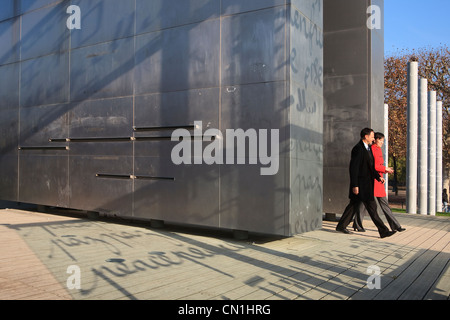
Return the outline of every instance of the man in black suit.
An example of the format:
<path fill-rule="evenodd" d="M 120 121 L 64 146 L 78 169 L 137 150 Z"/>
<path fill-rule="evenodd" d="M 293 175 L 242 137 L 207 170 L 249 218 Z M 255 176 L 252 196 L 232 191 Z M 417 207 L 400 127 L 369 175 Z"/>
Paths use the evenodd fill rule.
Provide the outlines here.
<path fill-rule="evenodd" d="M 361 203 L 363 203 L 373 221 L 377 228 L 381 238 L 389 237 L 395 233 L 395 231 L 389 231 L 380 218 L 377 212 L 377 207 L 374 196 L 374 180 L 385 182 L 375 169 L 373 155 L 370 147 L 374 140 L 374 132 L 371 128 L 366 128 L 361 131 L 361 140 L 352 150 L 349 170 L 350 172 L 350 190 L 349 194 L 350 202 L 346 208 L 336 228 L 337 232 L 350 233 L 346 228 L 353 219 L 356 213 L 356 218 L 359 219 L 359 212 Z M 359 225 L 362 225 L 359 220 Z"/>

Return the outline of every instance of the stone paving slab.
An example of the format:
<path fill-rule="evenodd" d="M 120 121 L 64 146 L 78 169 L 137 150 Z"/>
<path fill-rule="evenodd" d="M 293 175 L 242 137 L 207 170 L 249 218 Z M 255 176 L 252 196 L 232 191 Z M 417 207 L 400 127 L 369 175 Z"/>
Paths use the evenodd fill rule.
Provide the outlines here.
<path fill-rule="evenodd" d="M 235 240 L 230 232 L 170 225 L 162 229 L 150 228 L 150 224 L 123 222 L 107 219 L 89 220 L 84 215 L 70 211 L 54 209 L 49 213 L 15 209 L 2 209 L 0 215 L 0 300 L 142 300 L 374 300 L 448 300 L 450 292 L 450 219 L 446 217 L 435 217 L 401 214 L 396 215 L 406 231 L 381 240 L 372 221 L 365 219 L 366 233 L 341 234 L 334 231 L 337 222 L 323 221 L 323 229 L 289 238 L 280 238 L 251 235 L 248 240 Z M 368 279 L 374 276 L 367 268 L 376 266 L 381 274 L 378 278 Z M 376 285 L 379 278 L 379 288 L 370 289 L 367 282 Z M 79 278 L 80 288 L 70 288 L 77 284 Z"/>

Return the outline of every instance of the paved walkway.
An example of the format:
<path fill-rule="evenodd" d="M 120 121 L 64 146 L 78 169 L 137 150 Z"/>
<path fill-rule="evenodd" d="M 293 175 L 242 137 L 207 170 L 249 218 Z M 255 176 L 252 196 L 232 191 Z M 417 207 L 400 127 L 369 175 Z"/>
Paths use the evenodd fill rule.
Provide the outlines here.
<path fill-rule="evenodd" d="M 323 229 L 290 238 L 271 238 L 253 237 L 244 241 L 234 240 L 230 233 L 171 226 L 161 229 L 153 229 L 145 225 L 119 223 L 103 220 L 92 221 L 66 210 L 44 213 L 19 209 L 1 209 L 0 214 L 0 299 L 16 300 L 111 299 L 217 300 L 310 299 L 317 300 L 370 299 L 446 300 L 450 293 L 450 218 L 397 214 L 398 219 L 407 230 L 385 239 L 379 239 L 371 220 L 365 220 L 366 233 L 341 234 L 334 231 L 337 222 L 323 222 Z M 368 280 L 376 288 L 369 289 Z M 379 277 L 370 270 L 379 270 Z"/>

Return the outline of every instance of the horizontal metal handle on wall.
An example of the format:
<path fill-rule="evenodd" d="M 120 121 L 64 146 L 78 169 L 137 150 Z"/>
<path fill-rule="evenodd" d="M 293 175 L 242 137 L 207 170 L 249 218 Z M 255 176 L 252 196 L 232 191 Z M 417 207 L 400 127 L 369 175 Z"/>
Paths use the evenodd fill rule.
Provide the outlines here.
<path fill-rule="evenodd" d="M 171 136 L 156 136 L 152 137 L 148 136 L 146 137 L 135 137 L 134 140 L 137 141 L 165 141 L 163 140 L 170 141 L 182 141 L 182 139 L 181 137 L 177 139 L 173 140 Z M 218 137 L 214 136 L 202 136 L 204 135 L 200 136 L 193 136 L 189 138 L 192 140 L 204 140 L 205 137 L 206 137 L 210 140 L 206 140 L 206 142 L 212 141 L 216 139 Z"/>
<path fill-rule="evenodd" d="M 182 141 L 182 137 L 175 140 L 173 140 L 171 136 L 145 136 L 141 137 L 123 137 L 101 138 L 77 138 L 55 139 L 49 139 L 49 142 L 57 143 L 66 142 L 79 143 L 102 142 L 118 142 L 141 141 Z M 193 140 L 202 140 L 206 137 L 211 141 L 215 140 L 218 137 L 214 136 L 194 136 L 190 138 Z"/>
<path fill-rule="evenodd" d="M 67 142 L 113 142 L 124 142 L 133 140 L 133 138 L 131 137 L 100 137 L 98 138 L 69 138 L 68 137 Z"/>
<path fill-rule="evenodd" d="M 72 142 L 76 143 L 87 142 L 117 142 L 140 141 L 152 141 L 167 140 L 171 140 L 171 136 L 155 136 L 151 137 L 118 137 L 104 138 L 106 137 L 100 138 L 76 138 L 54 139 L 49 139 L 50 142 Z"/>
<path fill-rule="evenodd" d="M 137 141 L 171 141 L 172 137 L 170 136 L 155 136 L 153 137 L 134 137 L 134 140 Z"/>
<path fill-rule="evenodd" d="M 195 125 L 183 125 L 179 126 L 168 126 L 148 127 L 133 127 L 133 130 L 137 132 L 156 131 L 174 130 L 179 129 L 183 129 L 192 130 L 197 128 L 197 126 Z"/>
<path fill-rule="evenodd" d="M 49 142 L 68 142 L 68 139 L 64 138 L 62 139 L 49 139 Z"/>
<path fill-rule="evenodd" d="M 95 176 L 99 178 L 112 179 L 121 179 L 126 180 L 130 179 L 135 180 L 166 180 L 173 181 L 176 179 L 173 177 L 157 177 L 153 176 L 135 175 L 129 175 L 109 174 L 103 174 L 99 173 Z"/>
<path fill-rule="evenodd" d="M 131 175 L 127 175 L 109 174 L 96 174 L 96 177 L 100 178 L 115 179 L 132 179 L 132 177 Z"/>
<path fill-rule="evenodd" d="M 52 150 L 61 151 L 65 151 L 69 150 L 69 147 L 59 147 L 41 146 L 35 146 L 31 147 L 20 147 L 17 149 L 22 151 L 33 150 Z"/>

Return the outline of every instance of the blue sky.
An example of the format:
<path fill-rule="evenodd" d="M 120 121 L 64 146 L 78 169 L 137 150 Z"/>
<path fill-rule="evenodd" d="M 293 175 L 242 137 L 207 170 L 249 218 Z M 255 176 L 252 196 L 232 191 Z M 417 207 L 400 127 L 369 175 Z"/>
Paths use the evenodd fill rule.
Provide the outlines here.
<path fill-rule="evenodd" d="M 385 6 L 384 12 L 385 18 L 385 54 L 394 53 L 400 49 L 416 49 L 429 46 L 433 47 L 437 47 L 443 44 L 450 46 L 450 0 L 384 0 Z"/>

